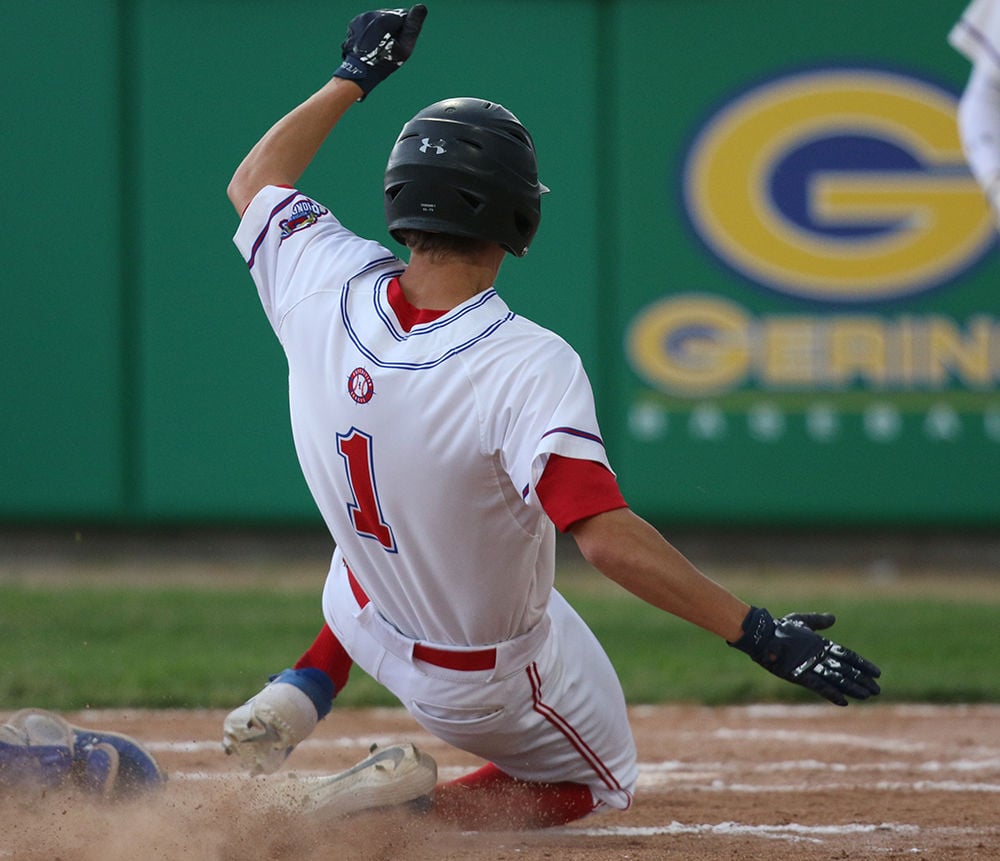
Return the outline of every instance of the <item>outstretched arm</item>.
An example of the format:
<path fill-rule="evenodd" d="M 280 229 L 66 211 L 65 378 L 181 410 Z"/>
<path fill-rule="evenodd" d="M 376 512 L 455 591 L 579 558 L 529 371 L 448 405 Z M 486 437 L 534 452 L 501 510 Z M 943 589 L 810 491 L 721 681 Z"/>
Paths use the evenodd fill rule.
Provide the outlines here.
<path fill-rule="evenodd" d="M 741 624 L 751 607 L 701 573 L 650 524 L 627 508 L 619 508 L 578 522 L 569 528 L 584 558 L 605 575 L 646 602 L 733 642 L 742 635 Z"/>
<path fill-rule="evenodd" d="M 295 185 L 331 131 L 353 104 L 365 98 L 371 90 L 402 65 L 412 53 L 427 13 L 426 6 L 418 4 L 409 9 L 376 10 L 360 14 L 350 21 L 347 36 L 341 47 L 342 62 L 328 83 L 271 127 L 243 160 L 229 184 L 227 195 L 240 216 L 258 191 L 267 185 Z"/>
<path fill-rule="evenodd" d="M 648 523 L 624 507 L 587 518 L 569 527 L 584 557 L 601 572 L 647 602 L 718 635 L 776 676 L 804 687 L 840 706 L 848 705 L 848 697 L 863 700 L 881 692 L 876 680 L 880 675 L 879 668 L 859 655 L 815 633 L 834 625 L 834 615 L 813 613 L 792 614 L 776 619 L 765 609 L 750 606 L 702 574 Z"/>

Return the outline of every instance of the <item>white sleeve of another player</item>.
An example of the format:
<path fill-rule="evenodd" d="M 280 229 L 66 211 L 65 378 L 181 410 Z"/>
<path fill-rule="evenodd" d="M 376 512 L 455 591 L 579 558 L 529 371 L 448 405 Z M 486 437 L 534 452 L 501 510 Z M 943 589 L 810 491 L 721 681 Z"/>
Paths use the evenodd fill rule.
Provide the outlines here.
<path fill-rule="evenodd" d="M 975 0 L 967 8 L 962 17 L 949 34 L 949 42 L 972 62 L 973 68 L 958 105 L 957 120 L 964 153 L 968 164 L 977 181 L 987 194 L 996 210 L 1000 203 L 1000 0 Z"/>
<path fill-rule="evenodd" d="M 990 64 L 996 72 L 1000 74 L 1000 0 L 973 0 L 948 35 L 949 43 L 974 64 L 982 62 Z"/>
<path fill-rule="evenodd" d="M 281 322 L 288 311 L 313 292 L 340 290 L 349 277 L 372 265 L 398 263 L 395 257 L 379 243 L 361 238 L 347 229 L 323 206 L 295 189 L 267 185 L 254 197 L 244 214 L 233 240 L 247 263 L 269 322 L 280 339 Z"/>
<path fill-rule="evenodd" d="M 541 346 L 527 351 L 531 358 L 513 383 L 502 387 L 507 401 L 495 412 L 498 418 L 496 430 L 504 468 L 528 505 L 541 507 L 534 490 L 550 454 L 595 461 L 611 469 L 597 420 L 592 387 L 578 355 L 564 341 L 554 338 Z"/>
<path fill-rule="evenodd" d="M 960 100 L 957 115 L 958 126 L 964 154 L 970 169 L 980 186 L 988 191 L 1000 176 L 1000 71 L 979 63 L 974 68 L 969 81 Z"/>

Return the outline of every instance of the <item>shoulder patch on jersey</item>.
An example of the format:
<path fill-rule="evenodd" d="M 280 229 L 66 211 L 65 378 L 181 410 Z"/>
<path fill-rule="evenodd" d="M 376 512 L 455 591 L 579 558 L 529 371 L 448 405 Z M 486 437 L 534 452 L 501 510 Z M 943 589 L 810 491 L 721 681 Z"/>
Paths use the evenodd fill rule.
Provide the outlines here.
<path fill-rule="evenodd" d="M 375 392 L 372 378 L 366 369 L 362 367 L 358 367 L 351 372 L 348 379 L 347 389 L 350 396 L 357 404 L 366 404 L 371 400 Z"/>
<path fill-rule="evenodd" d="M 320 217 L 329 211 L 310 199 L 303 199 L 295 202 L 291 209 L 291 213 L 288 218 L 282 219 L 279 223 L 279 227 L 282 241 L 288 238 L 296 232 L 312 226 Z"/>

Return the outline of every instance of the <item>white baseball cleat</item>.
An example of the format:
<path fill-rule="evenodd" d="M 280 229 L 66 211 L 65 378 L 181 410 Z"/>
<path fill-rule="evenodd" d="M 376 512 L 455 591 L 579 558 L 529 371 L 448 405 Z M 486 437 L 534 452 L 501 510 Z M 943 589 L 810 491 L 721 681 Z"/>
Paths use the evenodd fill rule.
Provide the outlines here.
<path fill-rule="evenodd" d="M 430 794 L 437 782 L 437 766 L 434 759 L 410 743 L 398 743 L 382 748 L 372 747 L 372 754 L 354 766 L 335 775 L 316 777 L 289 777 L 280 782 L 263 784 L 259 801 L 268 806 L 275 806 L 294 812 L 335 816 L 342 816 L 366 810 L 400 805 L 415 801 Z"/>

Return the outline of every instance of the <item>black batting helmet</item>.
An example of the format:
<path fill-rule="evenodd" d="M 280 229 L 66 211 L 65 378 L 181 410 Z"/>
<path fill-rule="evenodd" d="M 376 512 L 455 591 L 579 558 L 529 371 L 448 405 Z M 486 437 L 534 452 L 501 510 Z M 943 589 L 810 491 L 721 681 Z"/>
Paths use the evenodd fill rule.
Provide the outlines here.
<path fill-rule="evenodd" d="M 540 222 L 540 195 L 549 190 L 538 182 L 536 154 L 531 136 L 513 113 L 497 103 L 473 98 L 455 98 L 438 102 L 417 113 L 403 128 L 389 156 L 384 181 L 384 202 L 388 231 L 400 242 L 399 230 L 414 229 L 493 241 L 518 258 L 526 253 Z"/>

